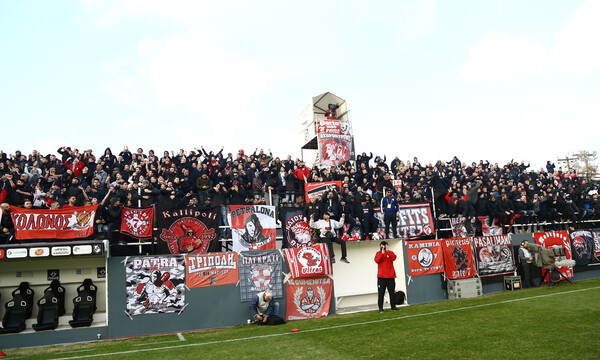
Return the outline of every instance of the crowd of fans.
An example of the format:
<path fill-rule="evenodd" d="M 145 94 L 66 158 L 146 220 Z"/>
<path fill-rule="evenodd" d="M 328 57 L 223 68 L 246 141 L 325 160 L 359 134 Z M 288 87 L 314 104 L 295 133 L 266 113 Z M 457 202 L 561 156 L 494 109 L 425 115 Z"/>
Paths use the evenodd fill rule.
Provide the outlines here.
<path fill-rule="evenodd" d="M 108 234 L 119 225 L 122 203 L 133 207 L 160 204 L 175 206 L 221 206 L 221 215 L 226 215 L 228 205 L 261 204 L 304 207 L 307 216 L 329 212 L 335 220 L 345 213 L 347 222 L 366 223 L 370 230 L 374 224 L 372 214 L 388 188 L 392 190 L 399 203 L 431 202 L 438 217 L 463 217 L 467 219 L 482 216 L 493 218 L 499 226 L 506 226 L 516 221 L 521 223 L 544 222 L 550 225 L 561 220 L 580 221 L 600 218 L 600 205 L 597 186 L 577 176 L 574 170 L 563 171 L 548 160 L 545 170 L 533 171 L 523 162 L 509 162 L 502 166 L 484 161 L 463 163 L 456 157 L 447 162 L 441 160 L 434 164 L 421 164 L 416 157 L 411 161 L 401 161 L 397 155 L 389 164 L 387 158 L 364 153 L 357 155 L 356 161 L 329 168 L 309 167 L 300 159 L 274 157 L 271 153 L 256 149 L 251 155 L 239 150 L 236 154 L 208 151 L 202 147 L 189 152 L 182 149 L 176 153 L 164 151 L 161 156 L 150 150 L 146 153 L 141 147 L 133 153 L 126 147 L 116 155 L 107 147 L 101 155 L 64 146 L 52 154 L 43 155 L 34 150 L 28 156 L 18 151 L 9 155 L 0 150 L 0 202 L 20 207 L 53 209 L 91 204 L 101 204 L 96 217 L 97 232 Z M 342 188 L 338 191 L 330 191 L 306 204 L 304 197 L 304 183 L 341 180 Z M 9 232 L 4 223 L 9 216 L 2 216 L 2 234 Z M 4 205 L 1 210 L 7 215 L 8 206 Z M 227 216 L 221 216 L 225 226 Z"/>

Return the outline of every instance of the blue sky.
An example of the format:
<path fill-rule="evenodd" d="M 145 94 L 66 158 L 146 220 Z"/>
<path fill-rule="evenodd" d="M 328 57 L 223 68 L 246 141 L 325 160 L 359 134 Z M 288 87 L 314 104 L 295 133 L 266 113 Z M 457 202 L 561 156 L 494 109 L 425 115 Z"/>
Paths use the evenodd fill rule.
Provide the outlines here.
<path fill-rule="evenodd" d="M 351 112 L 357 151 L 410 159 L 417 156 L 422 161 L 450 160 L 454 155 L 467 162 L 485 159 L 502 164 L 512 159 L 530 161 L 535 168 L 577 150 L 600 150 L 600 46 L 600 1 L 287 1 L 219 2 L 193 1 L 0 1 L 0 114 L 4 137 L 0 148 L 6 152 L 39 150 L 46 154 L 63 145 L 93 149 L 98 155 L 108 146 L 119 152 L 125 145 L 158 151 L 199 148 L 217 150 L 224 146 L 226 152 L 271 148 L 276 155 L 300 157 L 298 112 L 310 97 L 329 91 L 345 99 Z"/>

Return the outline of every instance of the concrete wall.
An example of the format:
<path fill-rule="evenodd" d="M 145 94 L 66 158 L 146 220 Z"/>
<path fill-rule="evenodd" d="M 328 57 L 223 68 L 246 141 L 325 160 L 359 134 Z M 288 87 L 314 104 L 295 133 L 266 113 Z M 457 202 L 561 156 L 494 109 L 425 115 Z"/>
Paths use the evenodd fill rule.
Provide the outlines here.
<path fill-rule="evenodd" d="M 125 257 L 88 257 L 79 259 L 75 258 L 37 260 L 33 259 L 0 262 L 0 291 L 3 304 L 11 298 L 10 293 L 22 280 L 31 282 L 36 292 L 35 301 L 39 299 L 44 288 L 48 286 L 47 269 L 60 268 L 61 280 L 67 288 L 67 313 L 61 320 L 62 326 L 56 330 L 36 332 L 30 328 L 35 319 L 28 320 L 28 329 L 21 334 L 9 334 L 0 336 L 0 347 L 10 348 L 74 342 L 129 336 L 156 334 L 244 325 L 249 317 L 249 303 L 241 303 L 239 288 L 235 285 L 228 285 L 186 290 L 186 309 L 180 314 L 150 314 L 130 317 L 126 314 Z M 336 305 L 338 310 L 359 307 L 376 308 L 377 298 L 377 266 L 374 262 L 374 257 L 379 248 L 379 241 L 347 242 L 349 264 L 338 262 L 334 265 L 334 297 L 330 309 L 330 314 L 336 313 Z M 389 246 L 398 256 L 395 266 L 397 274 L 396 289 L 406 291 L 408 304 L 415 304 L 446 300 L 448 296 L 445 282 L 441 274 L 418 276 L 407 282 L 408 264 L 404 240 L 388 240 Z M 76 293 L 74 288 L 87 277 L 92 278 L 99 288 L 99 309 L 92 327 L 88 328 L 72 329 L 65 323 L 71 319 L 72 299 Z M 600 277 L 600 266 L 576 267 L 574 281 Z M 503 291 L 503 276 L 482 279 L 484 294 Z M 532 240 L 532 234 L 516 234 L 511 236 L 513 245 L 517 247 L 523 239 Z M 97 277 L 96 269 L 107 264 L 107 280 Z M 280 316 L 285 316 L 285 290 L 283 299 L 274 299 L 280 302 Z M 333 244 L 337 259 L 342 258 L 339 245 Z M 289 270 L 284 261 L 283 270 L 287 274 Z M 1 308 L 0 316 L 4 316 L 4 307 Z"/>

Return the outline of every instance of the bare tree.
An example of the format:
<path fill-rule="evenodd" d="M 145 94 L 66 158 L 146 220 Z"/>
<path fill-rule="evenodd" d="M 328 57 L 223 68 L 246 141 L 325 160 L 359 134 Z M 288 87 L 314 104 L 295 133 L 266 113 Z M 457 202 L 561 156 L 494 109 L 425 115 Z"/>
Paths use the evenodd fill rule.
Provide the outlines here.
<path fill-rule="evenodd" d="M 575 169 L 579 177 L 583 177 L 589 180 L 591 178 L 598 173 L 598 164 L 596 163 L 597 157 L 597 151 L 590 152 L 585 150 L 580 150 L 564 157 L 564 158 L 558 160 L 559 164 L 567 167 L 567 169 Z"/>

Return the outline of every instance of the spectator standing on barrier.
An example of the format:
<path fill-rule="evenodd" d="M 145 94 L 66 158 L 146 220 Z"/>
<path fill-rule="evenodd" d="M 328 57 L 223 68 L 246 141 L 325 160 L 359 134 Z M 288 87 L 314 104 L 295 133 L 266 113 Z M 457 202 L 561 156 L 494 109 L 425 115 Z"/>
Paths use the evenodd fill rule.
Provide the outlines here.
<path fill-rule="evenodd" d="M 335 234 L 335 230 L 343 227 L 344 221 L 344 214 L 339 222 L 331 219 L 328 213 L 324 212 L 321 220 L 314 221 L 314 213 L 310 218 L 309 226 L 318 230 L 321 242 L 327 244 L 331 258 L 331 262 L 335 264 L 335 257 L 333 249 L 333 242 L 340 244 L 342 253 L 341 261 L 348 264 L 347 255 L 346 242 L 342 240 Z"/>
<path fill-rule="evenodd" d="M 521 244 L 518 253 L 518 259 L 522 266 L 523 270 L 523 288 L 533 287 L 533 282 L 531 270 L 532 265 L 533 261 L 533 255 L 529 252 L 528 248 L 528 241 L 524 240 Z"/>
<path fill-rule="evenodd" d="M 383 314 L 383 303 L 386 288 L 388 291 L 392 312 L 401 310 L 397 308 L 394 300 L 395 288 L 395 281 L 396 275 L 393 263 L 397 257 L 395 253 L 388 249 L 388 244 L 385 240 L 380 243 L 380 251 L 377 252 L 374 259 L 378 266 L 377 282 L 378 290 L 378 304 L 379 312 Z"/>
<path fill-rule="evenodd" d="M 389 231 L 390 223 L 392 226 L 392 238 L 398 238 L 399 236 L 397 233 L 397 221 L 399 214 L 399 205 L 397 199 L 393 196 L 393 192 L 392 188 L 386 188 L 386 195 L 381 201 L 381 209 L 385 226 L 385 236 L 387 239 L 389 235 Z"/>

